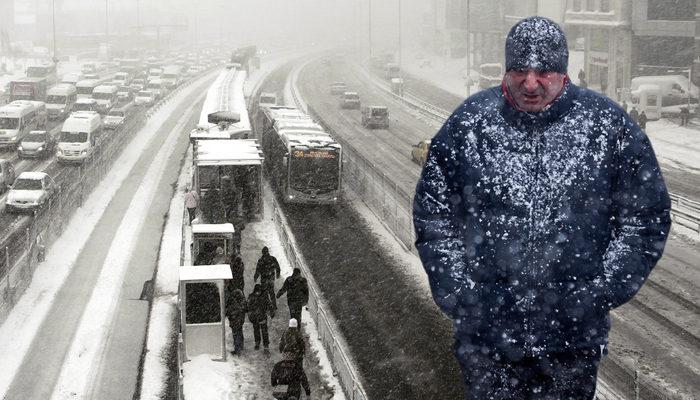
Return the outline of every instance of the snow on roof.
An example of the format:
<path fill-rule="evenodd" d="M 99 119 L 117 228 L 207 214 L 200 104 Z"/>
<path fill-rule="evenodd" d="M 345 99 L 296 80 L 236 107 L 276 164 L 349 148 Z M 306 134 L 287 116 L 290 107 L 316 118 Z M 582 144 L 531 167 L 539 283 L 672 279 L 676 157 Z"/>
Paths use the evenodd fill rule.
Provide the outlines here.
<path fill-rule="evenodd" d="M 251 132 L 251 126 L 245 100 L 244 89 L 245 80 L 247 76 L 245 71 L 230 69 L 222 71 L 207 92 L 207 95 L 200 114 L 199 125 L 210 125 L 209 131 L 212 133 L 221 132 L 227 132 L 229 137 L 233 138 L 238 134 Z M 216 125 L 208 124 L 208 115 L 219 111 L 230 111 L 238 113 L 240 117 L 240 121 L 235 123 Z"/>
<path fill-rule="evenodd" d="M 234 233 L 234 226 L 230 223 L 225 223 L 221 224 L 192 224 L 192 234 L 217 233 Z"/>
<path fill-rule="evenodd" d="M 261 165 L 263 159 L 262 152 L 256 140 L 252 139 L 228 139 L 224 140 L 218 139 L 210 140 L 199 140 L 195 142 L 195 146 L 194 165 Z"/>
<path fill-rule="evenodd" d="M 232 274 L 229 265 L 223 264 L 219 264 L 215 265 L 179 266 L 179 278 L 180 282 L 197 282 L 232 279 Z"/>
<path fill-rule="evenodd" d="M 27 171 L 20 173 L 17 179 L 39 180 L 43 179 L 43 178 L 48 175 L 44 172 L 36 171 Z"/>
<path fill-rule="evenodd" d="M 280 135 L 289 146 L 295 147 L 299 146 L 316 147 L 330 147 L 339 148 L 341 147 L 328 133 L 311 130 L 297 129 L 284 129 L 278 132 Z"/>

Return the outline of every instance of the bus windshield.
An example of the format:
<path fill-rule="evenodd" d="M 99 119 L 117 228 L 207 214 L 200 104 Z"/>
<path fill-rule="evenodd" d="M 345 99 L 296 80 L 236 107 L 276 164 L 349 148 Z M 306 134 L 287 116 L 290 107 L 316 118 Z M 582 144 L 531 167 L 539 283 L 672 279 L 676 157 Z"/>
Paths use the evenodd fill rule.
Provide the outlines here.
<path fill-rule="evenodd" d="M 77 89 L 77 93 L 79 94 L 83 94 L 92 95 L 92 94 L 94 87 L 90 86 L 78 86 Z"/>
<path fill-rule="evenodd" d="M 49 95 L 51 96 L 47 96 L 46 103 L 49 104 L 66 104 L 67 100 L 67 96 L 57 95 Z"/>
<path fill-rule="evenodd" d="M 88 138 L 87 132 L 67 132 L 63 131 L 65 132 L 61 132 L 59 141 L 65 143 L 82 143 L 87 142 Z"/>
<path fill-rule="evenodd" d="M 321 194 L 338 189 L 340 169 L 337 150 L 319 150 L 313 149 L 311 150 L 294 150 L 292 153 L 292 160 L 290 182 L 292 188 L 304 193 L 314 190 Z"/>
<path fill-rule="evenodd" d="M 18 129 L 19 123 L 19 119 L 17 118 L 1 117 L 0 120 L 0 129 Z"/>

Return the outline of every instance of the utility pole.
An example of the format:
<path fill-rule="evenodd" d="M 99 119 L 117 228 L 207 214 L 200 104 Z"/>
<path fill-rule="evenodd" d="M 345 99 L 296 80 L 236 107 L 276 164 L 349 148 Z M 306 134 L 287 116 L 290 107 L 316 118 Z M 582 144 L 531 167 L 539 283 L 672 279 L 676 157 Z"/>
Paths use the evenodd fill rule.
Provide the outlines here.
<path fill-rule="evenodd" d="M 55 0 L 52 0 L 52 15 L 53 35 L 53 61 L 55 66 L 58 62 L 58 60 L 56 50 L 56 35 L 55 14 Z"/>
<path fill-rule="evenodd" d="M 397 0 L 399 1 L 398 8 L 398 54 L 399 74 L 399 78 L 402 79 L 403 72 L 402 63 L 402 0 Z"/>
<path fill-rule="evenodd" d="M 470 34 L 470 0 L 466 0 L 466 69 L 467 67 L 466 74 L 467 98 L 470 96 L 471 87 L 471 57 Z"/>
<path fill-rule="evenodd" d="M 368 69 L 371 69 L 372 57 L 372 0 L 369 0 L 368 13 L 368 50 L 369 56 L 368 65 Z"/>
<path fill-rule="evenodd" d="M 136 14 L 137 34 L 137 38 L 140 39 L 141 30 L 140 21 L 140 13 L 139 0 L 136 0 Z"/>
<path fill-rule="evenodd" d="M 109 12 L 108 1 L 110 0 L 105 0 L 105 14 L 106 18 L 105 29 L 106 54 L 107 59 L 109 59 L 109 55 L 110 53 L 109 49 L 110 45 L 109 40 Z"/>

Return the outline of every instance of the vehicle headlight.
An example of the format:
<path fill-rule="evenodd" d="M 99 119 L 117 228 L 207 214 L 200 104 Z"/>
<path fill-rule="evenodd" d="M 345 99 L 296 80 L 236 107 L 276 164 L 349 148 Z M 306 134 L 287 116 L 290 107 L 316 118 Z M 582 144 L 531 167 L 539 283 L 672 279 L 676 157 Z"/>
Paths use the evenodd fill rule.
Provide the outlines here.
<path fill-rule="evenodd" d="M 37 150 L 38 151 L 43 151 L 44 149 L 44 147 L 43 146 L 39 146 Z"/>
<path fill-rule="evenodd" d="M 23 151 L 23 149 L 21 145 L 17 147 L 18 152 L 19 151 Z"/>
<path fill-rule="evenodd" d="M 62 153 L 61 149 L 57 149 L 56 152 L 57 155 L 61 155 Z"/>
<path fill-rule="evenodd" d="M 86 155 L 87 154 L 87 150 L 82 150 L 81 153 L 82 155 Z"/>
<path fill-rule="evenodd" d="M 17 137 L 17 135 L 14 135 L 10 137 L 11 142 L 12 141 L 16 139 Z"/>

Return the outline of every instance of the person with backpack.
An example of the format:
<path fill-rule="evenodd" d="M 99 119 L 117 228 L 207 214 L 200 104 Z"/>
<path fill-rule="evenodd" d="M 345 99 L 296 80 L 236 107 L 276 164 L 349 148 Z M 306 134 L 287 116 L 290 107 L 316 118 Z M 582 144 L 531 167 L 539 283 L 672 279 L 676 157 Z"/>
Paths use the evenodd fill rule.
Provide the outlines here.
<path fill-rule="evenodd" d="M 305 355 L 306 347 L 303 337 L 299 329 L 297 320 L 292 317 L 289 321 L 288 329 L 284 332 L 280 339 L 279 350 L 282 355 L 283 359 L 296 361 L 301 364 Z"/>
<path fill-rule="evenodd" d="M 301 315 L 302 307 L 308 303 L 309 293 L 308 284 L 306 278 L 302 276 L 299 268 L 295 268 L 292 275 L 285 280 L 282 287 L 278 292 L 276 297 L 280 298 L 283 294 L 287 293 L 287 301 L 291 318 L 296 320 L 301 325 Z"/>
<path fill-rule="evenodd" d="M 269 349 L 269 338 L 267 322 L 268 313 L 271 312 L 271 307 L 268 296 L 264 293 L 261 284 L 256 284 L 253 291 L 248 298 L 248 317 L 253 326 L 255 345 L 255 350 L 260 349 L 260 342 L 262 341 L 264 349 Z"/>
<path fill-rule="evenodd" d="M 254 274 L 254 281 L 257 281 L 259 277 L 262 291 L 269 299 L 273 312 L 277 310 L 274 284 L 276 279 L 280 278 L 280 267 L 276 258 L 270 255 L 268 247 L 262 247 L 262 255 L 258 261 L 256 267 Z"/>

